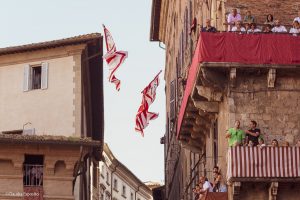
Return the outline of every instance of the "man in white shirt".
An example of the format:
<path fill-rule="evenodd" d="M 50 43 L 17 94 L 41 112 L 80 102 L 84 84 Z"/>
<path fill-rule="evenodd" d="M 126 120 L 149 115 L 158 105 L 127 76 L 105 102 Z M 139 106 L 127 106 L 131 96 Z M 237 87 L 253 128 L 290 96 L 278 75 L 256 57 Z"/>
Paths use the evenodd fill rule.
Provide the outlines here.
<path fill-rule="evenodd" d="M 237 9 L 235 8 L 233 8 L 231 13 L 228 15 L 227 22 L 229 25 L 228 31 L 229 30 L 231 30 L 232 26 L 236 23 L 234 22 L 241 21 L 241 15 L 237 13 Z"/>
<path fill-rule="evenodd" d="M 202 176 L 201 176 L 199 180 L 199 181 L 202 185 L 202 189 L 200 190 L 200 194 L 203 194 L 207 192 L 207 191 L 209 192 L 213 192 L 213 188 L 209 181 L 207 181 L 206 177 Z"/>
<path fill-rule="evenodd" d="M 273 28 L 272 27 L 272 32 L 279 33 L 283 33 L 287 32 L 287 29 L 284 27 L 286 26 L 280 25 L 280 21 L 278 20 L 273 21 L 275 22 L 275 24 Z"/>
<path fill-rule="evenodd" d="M 246 31 L 244 27 L 242 27 L 241 21 L 237 21 L 236 23 L 235 21 L 235 25 L 236 26 L 232 27 L 231 31 L 234 32 L 245 32 Z"/>

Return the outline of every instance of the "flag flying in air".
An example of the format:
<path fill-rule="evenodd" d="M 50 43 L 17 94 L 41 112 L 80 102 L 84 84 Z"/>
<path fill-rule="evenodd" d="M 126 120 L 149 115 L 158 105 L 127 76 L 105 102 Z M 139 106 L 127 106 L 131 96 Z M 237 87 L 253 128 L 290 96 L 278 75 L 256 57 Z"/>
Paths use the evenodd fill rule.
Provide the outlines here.
<path fill-rule="evenodd" d="M 106 27 L 103 24 L 105 39 L 107 52 L 103 57 L 106 61 L 109 67 L 109 82 L 114 83 L 118 92 L 120 89 L 120 84 L 121 84 L 120 80 L 116 78 L 115 73 L 117 70 L 127 57 L 128 53 L 127 51 L 118 51 L 116 50 L 116 46 L 112 37 L 112 36 Z"/>
<path fill-rule="evenodd" d="M 153 120 L 157 118 L 158 117 L 158 113 L 149 112 L 149 108 L 150 106 L 154 101 L 156 97 L 156 88 L 158 87 L 159 83 L 159 76 L 162 71 L 160 71 L 155 77 L 145 88 L 142 92 L 143 96 L 142 98 L 142 102 L 138 110 L 138 112 L 136 116 L 136 124 L 135 129 L 138 133 L 139 132 L 144 136 L 143 128 L 144 130 L 148 125 L 150 120 Z"/>

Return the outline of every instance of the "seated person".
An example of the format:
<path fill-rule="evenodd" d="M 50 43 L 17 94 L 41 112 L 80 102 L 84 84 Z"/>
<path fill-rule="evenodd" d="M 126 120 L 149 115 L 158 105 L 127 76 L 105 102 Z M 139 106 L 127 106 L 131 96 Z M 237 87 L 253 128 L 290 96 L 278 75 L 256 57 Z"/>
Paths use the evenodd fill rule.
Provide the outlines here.
<path fill-rule="evenodd" d="M 256 29 L 256 24 L 255 23 L 251 23 L 250 25 L 250 29 L 247 30 L 248 33 L 256 33 L 261 32 L 261 30 L 257 28 Z"/>
<path fill-rule="evenodd" d="M 200 190 L 200 187 L 198 183 L 195 188 L 192 189 L 194 190 L 192 190 L 195 196 L 194 195 L 194 200 L 199 200 L 200 192 L 199 194 Z"/>
<path fill-rule="evenodd" d="M 290 145 L 288 141 L 285 141 L 283 145 L 284 146 L 289 147 Z"/>
<path fill-rule="evenodd" d="M 266 33 L 272 33 L 272 26 L 269 24 L 268 23 L 265 27 L 263 32 Z"/>
<path fill-rule="evenodd" d="M 245 135 L 244 131 L 240 129 L 240 122 L 241 121 L 237 120 L 236 119 L 235 126 L 234 128 L 229 128 L 226 134 L 226 138 L 228 138 L 228 141 L 229 147 L 236 146 L 238 146 L 242 144 L 244 139 L 245 139 Z"/>
<path fill-rule="evenodd" d="M 201 29 L 202 32 L 217 32 L 216 28 L 212 26 L 211 25 L 211 20 L 210 19 L 206 19 L 206 26 Z"/>
<path fill-rule="evenodd" d="M 213 171 L 213 173 L 220 173 L 220 170 L 218 166 L 214 166 Z"/>
<path fill-rule="evenodd" d="M 246 13 L 246 17 L 245 15 L 243 23 L 249 23 L 250 24 L 255 22 L 255 20 L 254 16 L 251 15 L 251 11 L 249 9 Z"/>
<path fill-rule="evenodd" d="M 229 24 L 228 28 L 229 32 L 232 28 L 232 26 L 236 23 L 234 22 L 241 21 L 241 15 L 237 13 L 237 9 L 235 8 L 233 8 L 231 13 L 228 15 L 227 19 L 227 23 Z"/>
<path fill-rule="evenodd" d="M 285 26 L 281 25 L 279 20 L 275 20 L 274 22 L 275 22 L 273 29 L 272 27 L 272 32 L 279 33 L 283 33 L 287 32 L 287 28 L 286 30 Z"/>
<path fill-rule="evenodd" d="M 250 142 L 251 140 L 253 144 L 253 146 L 259 145 L 258 144 L 258 139 L 260 135 L 260 129 L 257 128 L 256 125 L 257 127 L 257 122 L 253 120 L 251 121 L 250 122 L 250 129 L 245 131 L 246 132 L 246 136 Z"/>
<path fill-rule="evenodd" d="M 294 34 L 292 35 L 297 36 L 300 32 L 300 25 L 298 21 L 294 21 L 293 23 L 293 27 L 291 28 L 289 33 Z"/>
<path fill-rule="evenodd" d="M 266 18 L 266 21 L 263 23 L 266 24 L 273 26 L 274 24 L 273 15 L 269 14 L 268 14 Z"/>
<path fill-rule="evenodd" d="M 200 189 L 200 200 L 206 193 L 207 192 L 213 192 L 213 189 L 209 181 L 207 181 L 206 177 L 202 176 L 199 178 L 200 185 L 201 183 L 202 185 L 202 189 Z"/>
<path fill-rule="evenodd" d="M 261 137 L 260 136 L 258 140 L 259 144 L 257 146 L 261 147 L 262 148 L 266 146 L 265 142 L 264 144 L 264 139 Z"/>
<path fill-rule="evenodd" d="M 246 31 L 244 27 L 242 27 L 241 21 L 238 21 L 236 22 L 234 27 L 232 27 L 231 31 L 234 32 L 245 32 Z"/>
<path fill-rule="evenodd" d="M 271 145 L 273 147 L 279 147 L 278 141 L 275 139 L 273 139 Z"/>

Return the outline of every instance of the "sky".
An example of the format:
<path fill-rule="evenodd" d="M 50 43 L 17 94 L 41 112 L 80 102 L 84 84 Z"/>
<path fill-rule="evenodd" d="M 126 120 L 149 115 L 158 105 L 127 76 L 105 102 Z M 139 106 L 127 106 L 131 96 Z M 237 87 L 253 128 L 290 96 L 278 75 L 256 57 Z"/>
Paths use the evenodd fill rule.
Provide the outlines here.
<path fill-rule="evenodd" d="M 165 100 L 163 72 L 160 76 L 160 81 L 155 102 L 150 106 L 150 111 L 160 113 L 159 117 L 151 122 L 144 132 L 144 137 L 134 130 L 135 124 L 135 116 L 142 100 L 141 92 L 160 70 L 164 70 L 164 50 L 160 48 L 158 42 L 150 42 L 151 0 L 145 0 L 29 0 L 0 0 L 1 4 L 0 11 L 1 26 L 0 37 L 0 47 L 12 46 L 58 39 L 96 32 L 103 33 L 102 24 L 105 24 L 112 34 L 118 50 L 128 51 L 128 58 L 115 74 L 121 81 L 121 90 L 117 92 L 114 85 L 108 82 L 108 68 L 105 62 L 103 66 L 104 78 L 105 139 L 116 158 L 126 166 L 139 178 L 143 181 L 164 181 L 164 149 L 159 140 L 165 134 Z"/>

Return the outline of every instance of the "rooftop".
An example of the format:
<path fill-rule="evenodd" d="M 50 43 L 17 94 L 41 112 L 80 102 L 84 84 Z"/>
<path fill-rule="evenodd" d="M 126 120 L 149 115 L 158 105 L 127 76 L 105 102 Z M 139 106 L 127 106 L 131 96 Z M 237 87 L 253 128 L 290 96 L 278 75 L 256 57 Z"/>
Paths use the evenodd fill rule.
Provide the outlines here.
<path fill-rule="evenodd" d="M 103 36 L 99 33 L 91 33 L 89 34 L 79 35 L 77 36 L 55 40 L 37 43 L 28 44 L 24 45 L 7 47 L 3 48 L 0 48 L 0 56 L 3 55 L 9 54 L 20 53 L 28 51 L 34 51 L 44 49 L 54 48 L 69 45 L 75 45 L 89 42 L 90 41 L 101 38 Z"/>
<path fill-rule="evenodd" d="M 89 146 L 94 147 L 101 146 L 101 142 L 99 141 L 92 140 L 91 138 L 68 137 L 63 136 L 43 135 L 29 135 L 9 134 L 0 134 L 0 144 L 9 144 L 7 143 L 14 144 L 42 144 L 63 145 L 78 145 Z"/>

